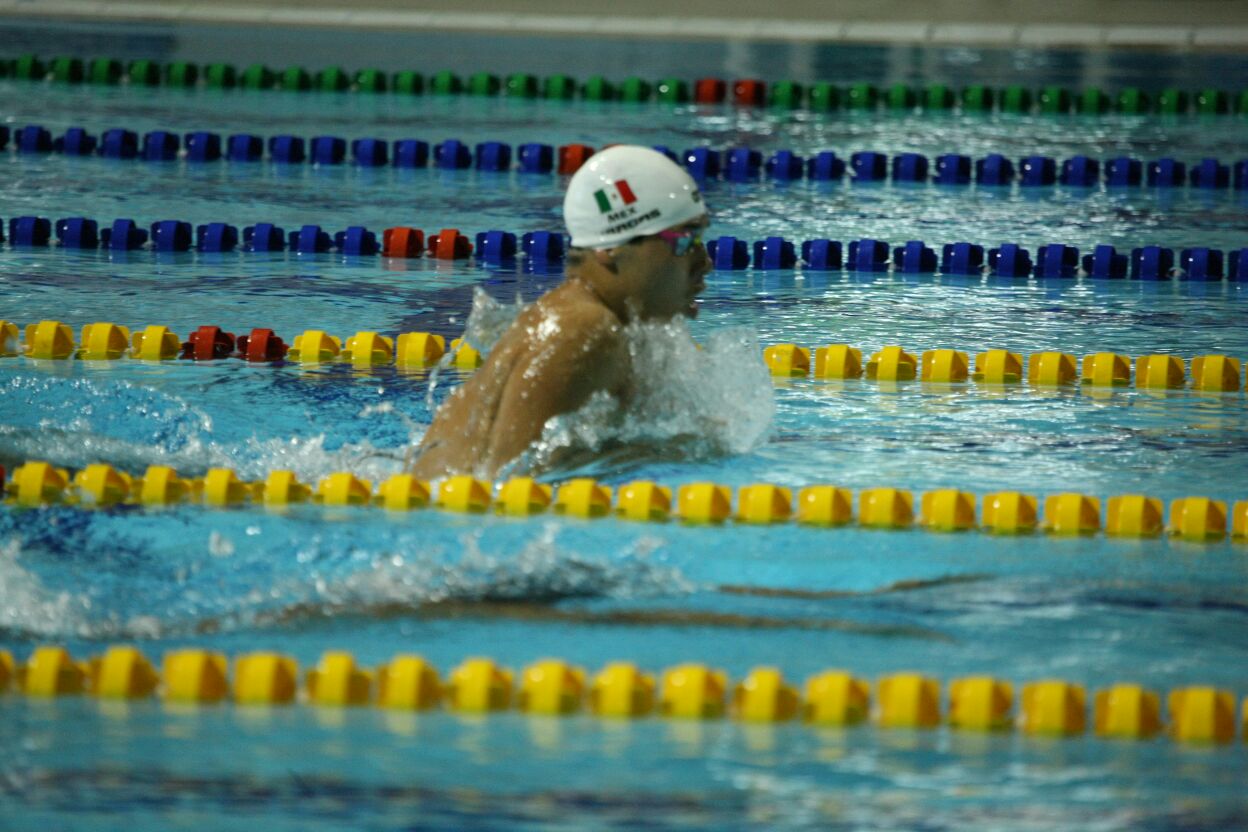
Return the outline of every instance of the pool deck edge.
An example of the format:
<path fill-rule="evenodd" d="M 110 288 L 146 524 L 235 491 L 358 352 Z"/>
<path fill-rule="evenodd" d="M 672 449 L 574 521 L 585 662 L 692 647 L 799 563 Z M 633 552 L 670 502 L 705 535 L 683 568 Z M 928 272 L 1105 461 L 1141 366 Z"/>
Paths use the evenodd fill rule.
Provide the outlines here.
<path fill-rule="evenodd" d="M 950 46 L 1128 48 L 1215 51 L 1248 49 L 1248 25 L 1196 26 L 1018 23 L 987 23 L 770 19 L 739 17 L 650 17 L 615 15 L 424 11 L 393 9 L 341 9 L 245 6 L 238 5 L 89 0 L 43 0 L 37 4 L 22 0 L 0 0 L 0 18 L 182 24 L 232 24 L 292 27 L 516 33 L 535 35 L 660 38 Z"/>

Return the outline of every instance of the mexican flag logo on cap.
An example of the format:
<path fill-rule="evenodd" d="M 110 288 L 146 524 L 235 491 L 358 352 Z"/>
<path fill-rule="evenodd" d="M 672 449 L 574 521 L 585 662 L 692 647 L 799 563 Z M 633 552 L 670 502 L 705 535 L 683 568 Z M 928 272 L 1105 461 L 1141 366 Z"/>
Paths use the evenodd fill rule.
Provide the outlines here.
<path fill-rule="evenodd" d="M 606 214 L 621 207 L 633 204 L 637 200 L 626 180 L 621 179 L 615 181 L 613 185 L 606 188 L 595 191 L 594 196 L 601 213 Z"/>

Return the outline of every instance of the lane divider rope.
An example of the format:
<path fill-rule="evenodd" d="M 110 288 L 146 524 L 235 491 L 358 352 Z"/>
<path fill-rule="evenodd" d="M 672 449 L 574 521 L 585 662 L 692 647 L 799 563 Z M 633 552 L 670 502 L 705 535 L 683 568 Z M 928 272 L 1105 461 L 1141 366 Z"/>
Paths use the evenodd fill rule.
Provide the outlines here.
<path fill-rule="evenodd" d="M 954 730 L 1003 732 L 1017 728 L 1026 736 L 1073 737 L 1084 735 L 1089 728 L 1088 690 L 1082 685 L 1053 678 L 1025 683 L 1016 696 L 1014 683 L 991 676 L 970 676 L 943 682 L 926 674 L 907 672 L 884 675 L 873 684 L 844 670 L 830 669 L 810 677 L 801 690 L 774 667 L 756 667 L 735 685 L 723 671 L 693 661 L 665 669 L 658 679 L 629 662 L 611 662 L 591 677 L 584 669 L 558 659 L 538 660 L 518 674 L 486 657 L 468 658 L 443 678 L 435 667 L 417 654 L 400 654 L 375 669 L 360 666 L 350 652 L 328 651 L 301 677 L 298 661 L 286 654 L 260 651 L 239 655 L 231 663 L 223 653 L 193 648 L 165 652 L 159 669 L 135 646 L 114 645 L 86 661 L 75 660 L 63 646 L 38 645 L 25 665 L 16 664 L 8 651 L 0 651 L 0 693 L 10 686 L 32 699 L 88 694 L 102 699 L 140 700 L 156 697 L 167 702 L 204 706 L 231 700 L 238 707 L 302 704 L 324 708 L 373 706 L 397 711 L 422 712 L 440 708 L 452 712 L 484 714 L 515 710 L 534 715 L 569 716 L 586 712 L 600 718 L 633 719 L 654 716 L 673 719 L 714 720 L 726 717 L 745 723 L 803 722 L 814 727 L 846 727 L 869 722 L 882 729 L 935 729 L 943 724 Z M 1093 692 L 1090 729 L 1099 738 L 1146 740 L 1164 735 L 1178 742 L 1212 746 L 1232 744 L 1237 737 L 1235 693 L 1215 687 L 1194 685 L 1172 689 L 1164 699 L 1158 692 L 1133 683 L 1121 683 Z M 1248 723 L 1248 697 L 1240 710 Z"/>
<path fill-rule="evenodd" d="M 1125 156 L 1101 160 L 1081 154 L 1061 161 L 1044 155 L 1024 156 L 1015 161 L 997 152 L 978 159 L 950 152 L 931 159 L 919 153 L 903 153 L 892 157 L 876 151 L 854 152 L 847 162 L 831 150 L 818 151 L 807 158 L 785 148 L 767 155 L 746 147 L 685 149 L 679 156 L 665 145 L 654 148 L 681 164 L 697 179 L 749 183 L 765 179 L 782 182 L 805 179 L 816 182 L 839 181 L 847 177 L 853 182 L 951 185 L 1044 187 L 1058 185 L 1083 191 L 1103 185 L 1110 189 L 1142 186 L 1170 189 L 1189 185 L 1195 189 L 1248 189 L 1248 158 L 1227 164 L 1210 157 L 1189 164 L 1171 157 L 1148 161 Z M 188 163 L 229 162 L 254 163 L 266 158 L 274 163 L 336 166 L 350 161 L 360 167 L 433 168 L 437 169 L 572 175 L 596 150 L 592 146 L 576 143 L 556 147 L 540 143 L 524 143 L 515 148 L 501 141 L 484 141 L 471 146 L 453 137 L 432 145 L 420 139 L 344 138 L 325 134 L 308 139 L 287 134 L 265 138 L 254 134 L 234 134 L 224 137 L 211 131 L 175 132 L 157 129 L 140 134 L 124 128 L 112 128 L 97 136 L 80 127 L 70 127 L 58 138 L 41 125 L 29 124 L 12 132 L 13 148 L 19 158 L 34 158 L 48 153 L 163 162 L 184 158 Z M 10 127 L 0 124 L 0 150 L 10 141 Z"/>
<path fill-rule="evenodd" d="M 58 56 L 46 60 L 32 53 L 0 61 L 0 75 L 35 81 L 113 86 L 196 88 L 377 93 L 417 96 L 427 93 L 442 96 L 462 95 L 530 99 L 642 102 L 713 105 L 827 112 L 839 110 L 910 112 L 943 112 L 1065 115 L 1102 115 L 1112 112 L 1130 115 L 1154 113 L 1166 116 L 1248 114 L 1248 89 L 1235 95 L 1213 87 L 1193 92 L 1175 87 L 1149 91 L 1136 87 L 1124 87 L 1111 94 L 1095 86 L 1076 91 L 1055 84 L 1036 89 L 1016 84 L 998 88 L 982 85 L 954 86 L 938 82 L 919 87 L 898 83 L 882 88 L 866 82 L 843 86 L 827 82 L 803 83 L 787 79 L 772 83 L 754 78 L 728 80 L 708 76 L 689 82 L 675 77 L 651 81 L 634 76 L 616 82 L 597 75 L 580 82 L 566 73 L 540 78 L 528 73 L 495 74 L 480 71 L 465 78 L 445 70 L 427 76 L 416 71 L 387 72 L 370 67 L 351 72 L 335 65 L 313 73 L 298 65 L 278 70 L 259 62 L 240 69 L 230 63 L 212 62 L 203 65 L 182 61 L 163 64 L 146 58 L 127 63 L 107 57 Z"/>
<path fill-rule="evenodd" d="M 1158 281 L 1176 279 L 1197 281 L 1248 280 L 1248 247 L 1226 251 L 1201 245 L 1178 250 L 1153 243 L 1122 251 L 1103 243 L 1084 255 L 1077 246 L 1054 243 L 1039 246 L 1034 253 L 1024 246 L 1009 242 L 993 247 L 967 242 L 947 243 L 936 249 L 917 239 L 895 247 L 887 241 L 865 238 L 844 243 L 828 239 L 808 239 L 799 244 L 777 235 L 753 242 L 727 235 L 706 241 L 706 250 L 715 271 L 777 271 L 933 274 L 962 277 L 1072 279 L 1080 277 Z M 457 260 L 472 258 L 485 266 L 507 267 L 522 262 L 526 272 L 547 273 L 558 269 L 566 254 L 567 240 L 561 232 L 539 230 L 518 234 L 501 230 L 480 231 L 473 237 L 451 227 L 427 236 L 420 228 L 394 226 L 377 233 L 361 225 L 333 233 L 316 224 L 305 224 L 294 232 L 266 222 L 240 228 L 230 223 L 214 222 L 195 226 L 184 220 L 161 220 L 145 228 L 133 219 L 121 218 L 108 225 L 84 216 L 59 219 L 28 215 L 8 219 L 8 241 L 13 248 L 33 251 L 51 248 L 127 252 L 146 249 L 159 253 L 291 252 L 298 255 L 335 254 L 348 258 L 373 257 Z"/>
<path fill-rule="evenodd" d="M 956 488 L 936 489 L 916 496 L 909 490 L 884 486 L 853 491 L 833 485 L 813 485 L 797 490 L 762 482 L 736 488 L 711 482 L 686 483 L 674 489 L 642 479 L 613 488 L 590 478 L 575 478 L 555 486 L 522 475 L 496 485 L 467 475 L 451 476 L 432 483 L 407 474 L 394 474 L 378 485 L 348 472 L 331 473 L 314 487 L 287 470 L 274 470 L 261 481 L 247 482 L 229 468 L 211 468 L 202 478 L 183 478 L 170 466 L 152 465 L 138 478 L 104 463 L 89 465 L 73 474 L 44 461 L 28 461 L 14 470 L 3 489 L 9 503 L 19 508 L 53 505 L 105 508 L 129 505 L 156 507 L 191 503 L 215 508 L 259 506 L 280 510 L 299 504 L 375 507 L 398 512 L 434 508 L 453 512 L 528 517 L 549 512 L 589 520 L 611 517 L 632 521 L 663 522 L 673 519 L 690 524 L 716 526 L 730 522 L 742 525 L 797 523 L 806 526 L 828 528 L 856 524 L 861 528 L 945 532 L 981 531 L 992 535 L 1023 535 L 1041 531 L 1057 536 L 1107 535 L 1128 538 L 1153 538 L 1165 534 L 1196 543 L 1223 541 L 1229 533 L 1235 541 L 1248 541 L 1248 498 L 1233 504 L 1197 495 L 1170 500 L 1168 519 L 1162 499 L 1139 494 L 1115 495 L 1105 501 L 1104 523 L 1100 498 L 1072 492 L 1037 496 L 1016 491 L 1000 491 L 979 496 Z"/>
<path fill-rule="evenodd" d="M 1120 389 L 1134 385 L 1139 390 L 1167 391 L 1190 387 L 1197 391 L 1223 394 L 1241 392 L 1245 362 L 1223 354 L 1200 355 L 1187 360 L 1175 355 L 1155 353 L 1132 358 L 1124 353 L 1098 352 L 1078 357 L 1062 351 L 1040 351 L 1029 355 L 996 348 L 972 355 L 957 349 L 931 349 L 915 355 L 898 346 L 885 346 L 864 360 L 862 350 L 847 344 L 832 344 L 814 349 L 790 343 L 765 346 L 762 358 L 772 375 L 779 378 L 866 379 L 882 382 L 977 383 L 989 385 L 1027 384 L 1041 389 L 1080 384 L 1093 388 Z M 71 326 L 51 319 L 23 327 L 0 319 L 0 357 L 24 357 L 34 360 L 68 360 L 113 361 L 128 358 L 146 361 L 185 359 L 200 361 L 238 359 L 253 363 L 289 362 L 316 365 L 343 363 L 358 367 L 394 366 L 422 370 L 441 365 L 468 371 L 481 367 L 485 356 L 461 339 L 453 339 L 448 346 L 444 336 L 426 332 L 406 332 L 394 338 L 372 331 L 360 331 L 345 340 L 321 330 L 306 330 L 288 344 L 270 328 L 255 328 L 241 337 L 214 325 L 199 326 L 184 340 L 165 325 L 152 325 L 131 331 L 128 327 L 104 321 L 83 325 L 77 344 Z"/>

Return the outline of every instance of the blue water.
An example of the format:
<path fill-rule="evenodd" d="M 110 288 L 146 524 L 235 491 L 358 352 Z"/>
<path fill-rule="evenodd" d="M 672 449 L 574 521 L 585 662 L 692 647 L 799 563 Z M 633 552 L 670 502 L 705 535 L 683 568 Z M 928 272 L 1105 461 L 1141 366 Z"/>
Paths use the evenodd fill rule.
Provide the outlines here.
<path fill-rule="evenodd" d="M 182 507 L 165 511 L 0 510 L 0 646 L 24 657 L 36 643 L 64 643 L 80 657 L 125 640 L 154 655 L 193 643 L 235 654 L 259 648 L 289 652 L 308 668 L 325 649 L 349 649 L 366 665 L 415 650 L 446 672 L 466 656 L 487 654 L 514 668 L 551 655 L 592 668 L 628 658 L 651 670 L 694 659 L 742 676 L 758 664 L 779 665 L 793 682 L 833 666 L 867 677 L 918 669 L 944 680 L 984 672 L 1019 682 L 1055 676 L 1095 688 L 1135 680 L 1161 690 L 1208 683 L 1247 693 L 1248 567 L 1243 545 L 835 530 L 679 526 L 300 507 L 286 513 Z M 989 828 L 1226 829 L 1244 825 L 1244 747 L 1209 751 L 1171 744 L 852 730 L 529 719 L 234 709 L 166 710 L 154 703 L 39 702 L 0 699 L 0 795 L 8 828 L 519 828 Z M 1248 356 L 1243 283 L 1012 280 L 742 272 L 713 274 L 691 335 L 708 348 L 679 384 L 657 387 L 679 410 L 638 419 L 653 434 L 702 423 L 708 406 L 733 417 L 702 438 L 645 456 L 611 457 L 579 468 L 614 485 L 633 479 L 927 488 L 1125 493 L 1243 499 L 1248 423 L 1243 394 L 1058 391 L 766 380 L 758 358 L 763 344 L 985 348 Z M 790 114 L 490 100 L 78 89 L 0 82 L 0 117 L 14 125 L 109 127 L 547 143 L 628 141 L 689 147 L 987 154 L 1243 158 L 1246 123 L 1241 119 L 1039 118 Z M 59 362 L 0 359 L 0 464 L 40 457 L 72 468 L 103 460 L 133 473 L 160 462 L 191 476 L 224 464 L 250 479 L 287 466 L 309 482 L 338 469 L 384 478 L 429 423 L 428 376 L 378 368 Z M 272 327 L 289 341 L 302 330 L 460 333 L 478 286 L 502 302 L 533 298 L 559 277 L 461 263 L 251 255 L 117 254 L 0 250 L 4 320 L 165 324 L 182 334 L 201 324 Z M 558 228 L 562 181 L 554 176 L 35 158 L 0 155 L 0 214 L 299 225 L 529 230 Z M 1240 248 L 1248 243 L 1244 196 L 1232 192 L 966 189 L 708 183 L 715 235 L 951 242 Z M 427 38 L 429 69 L 566 70 L 623 77 L 645 60 L 653 75 L 750 74 L 881 81 L 947 77 L 970 80 L 1199 86 L 1244 71 L 1242 58 L 935 50 L 817 50 L 692 43 L 682 50 L 617 42 L 572 46 L 558 60 L 543 41 L 498 39 L 492 51 L 452 56 L 448 38 Z M 137 30 L 125 41 L 108 29 L 9 27 L 15 44 L 37 51 L 251 61 L 256 42 L 221 30 Z M 274 48 L 313 66 L 369 54 L 406 69 L 416 53 L 369 52 L 384 37 L 301 34 Z M 739 586 L 813 591 L 810 597 L 740 595 Z M 951 579 L 909 592 L 888 588 L 896 581 Z M 602 422 L 574 423 L 602 437 Z"/>

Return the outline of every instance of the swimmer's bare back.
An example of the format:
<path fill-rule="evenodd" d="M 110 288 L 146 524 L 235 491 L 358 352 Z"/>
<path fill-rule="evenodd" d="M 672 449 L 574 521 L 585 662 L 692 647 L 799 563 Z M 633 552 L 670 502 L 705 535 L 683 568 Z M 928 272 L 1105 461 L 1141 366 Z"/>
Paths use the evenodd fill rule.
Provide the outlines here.
<path fill-rule="evenodd" d="M 419 448 L 411 473 L 426 479 L 463 473 L 490 478 L 538 440 L 548 419 L 580 408 L 593 394 L 602 391 L 618 396 L 623 395 L 629 374 L 629 361 L 620 319 L 585 282 L 572 277 L 525 309 L 494 346 L 482 367 L 448 397 L 438 411 Z"/>

